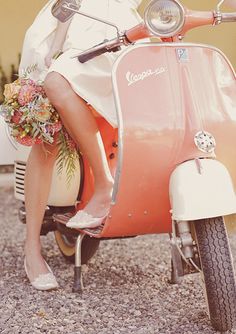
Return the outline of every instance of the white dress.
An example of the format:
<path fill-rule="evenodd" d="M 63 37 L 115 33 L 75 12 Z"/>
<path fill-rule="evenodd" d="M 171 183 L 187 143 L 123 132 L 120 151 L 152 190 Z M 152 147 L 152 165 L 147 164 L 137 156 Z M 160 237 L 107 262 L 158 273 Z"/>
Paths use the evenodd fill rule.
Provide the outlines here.
<path fill-rule="evenodd" d="M 45 65 L 44 59 L 48 52 L 52 43 L 57 25 L 57 20 L 52 16 L 51 11 L 52 6 L 56 0 L 50 0 L 39 13 L 32 25 L 27 31 L 24 42 L 19 73 L 20 77 L 26 69 L 37 64 L 37 69 L 29 74 L 35 80 L 44 80 L 47 74 L 54 71 L 59 73 L 68 80 L 74 91 L 92 106 L 113 126 L 116 127 L 117 123 L 116 113 L 112 89 L 111 74 L 112 66 L 118 54 L 113 53 L 105 54 L 87 62 L 88 63 L 82 64 L 76 59 L 71 57 L 80 51 L 85 50 L 101 42 L 106 38 L 110 39 L 116 37 L 116 30 L 113 28 L 104 24 L 76 14 L 71 21 L 63 48 L 63 53 L 58 59 L 54 61 L 48 70 Z M 81 12 L 82 11 L 117 24 L 121 30 L 129 29 L 139 23 L 141 19 L 137 12 L 137 8 L 142 0 L 82 0 Z"/>

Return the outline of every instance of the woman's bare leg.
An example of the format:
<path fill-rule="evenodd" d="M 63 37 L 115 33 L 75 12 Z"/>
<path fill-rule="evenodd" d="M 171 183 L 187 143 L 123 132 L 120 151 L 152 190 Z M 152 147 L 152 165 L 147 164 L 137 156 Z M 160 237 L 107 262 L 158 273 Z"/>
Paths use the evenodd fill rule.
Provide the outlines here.
<path fill-rule="evenodd" d="M 45 82 L 45 88 L 47 95 L 52 103 L 58 111 L 66 128 L 79 145 L 81 150 L 86 156 L 88 159 L 94 175 L 95 183 L 95 190 L 93 196 L 85 208 L 87 212 L 95 217 L 103 217 L 107 212 L 110 201 L 113 184 L 113 179 L 110 172 L 103 144 L 100 133 L 98 129 L 96 121 L 91 111 L 84 100 L 77 95 L 66 80 L 60 74 L 53 72 L 48 75 Z"/>
<path fill-rule="evenodd" d="M 45 263 L 41 254 L 40 233 L 42 223 L 49 194 L 51 182 L 53 167 L 56 159 L 57 151 L 56 145 L 52 146 L 46 145 L 33 145 L 27 164 L 25 178 L 25 195 L 26 217 L 26 234 L 25 253 L 30 281 L 32 281 L 40 275 L 48 272 Z"/>

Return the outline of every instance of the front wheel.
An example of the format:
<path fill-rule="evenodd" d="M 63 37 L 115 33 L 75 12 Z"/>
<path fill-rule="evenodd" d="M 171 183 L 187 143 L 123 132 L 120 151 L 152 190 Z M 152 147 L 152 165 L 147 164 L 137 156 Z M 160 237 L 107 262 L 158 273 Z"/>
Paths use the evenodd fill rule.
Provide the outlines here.
<path fill-rule="evenodd" d="M 203 279 L 205 286 L 209 313 L 212 325 L 215 329 L 222 332 L 231 330 L 236 322 L 236 288 L 234 272 L 230 247 L 224 221 L 222 217 L 215 217 L 217 218 L 212 218 L 195 221 L 194 225 L 196 233 L 197 244 L 200 257 Z"/>

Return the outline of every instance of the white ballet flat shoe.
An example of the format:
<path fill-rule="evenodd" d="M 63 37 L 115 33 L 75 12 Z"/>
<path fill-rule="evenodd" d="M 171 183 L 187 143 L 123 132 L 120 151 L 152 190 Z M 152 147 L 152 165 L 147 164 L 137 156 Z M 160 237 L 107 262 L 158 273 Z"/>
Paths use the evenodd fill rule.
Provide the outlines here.
<path fill-rule="evenodd" d="M 71 228 L 80 229 L 91 228 L 95 228 L 101 226 L 103 222 L 107 216 L 107 213 L 105 216 L 98 218 L 96 218 L 89 214 L 83 210 L 79 210 L 76 214 L 76 215 L 69 219 L 69 220 L 66 224 L 67 227 Z"/>
<path fill-rule="evenodd" d="M 45 260 L 45 263 L 49 271 L 49 273 L 39 275 L 34 281 L 30 281 L 27 268 L 26 259 L 25 257 L 24 262 L 24 266 L 26 274 L 31 284 L 35 289 L 44 291 L 48 290 L 57 289 L 59 286 L 55 277 L 51 269 Z"/>

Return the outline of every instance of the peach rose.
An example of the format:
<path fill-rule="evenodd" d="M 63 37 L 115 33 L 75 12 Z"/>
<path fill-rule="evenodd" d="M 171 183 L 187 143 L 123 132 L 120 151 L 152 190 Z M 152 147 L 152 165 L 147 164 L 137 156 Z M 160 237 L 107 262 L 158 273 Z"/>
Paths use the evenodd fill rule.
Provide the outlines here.
<path fill-rule="evenodd" d="M 35 117 L 38 121 L 43 122 L 45 122 L 49 120 L 51 116 L 51 111 L 50 111 L 52 107 L 47 98 L 42 98 L 37 106 L 37 111 L 35 113 Z"/>
<path fill-rule="evenodd" d="M 40 122 L 45 122 L 49 120 L 51 116 L 51 115 L 50 111 L 46 110 L 39 110 L 41 111 L 37 111 L 35 114 L 35 118 Z"/>
<path fill-rule="evenodd" d="M 6 84 L 4 88 L 4 92 L 3 94 L 5 98 L 6 99 L 8 100 L 13 99 L 18 95 L 21 88 L 20 84 L 19 86 L 15 81 L 14 83 Z"/>

